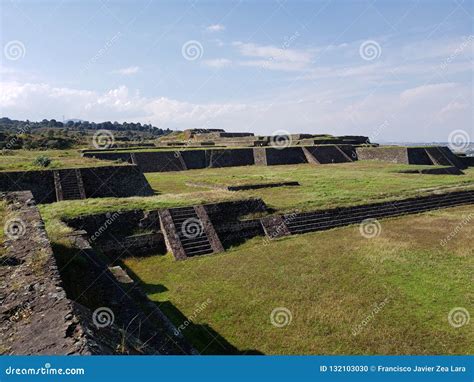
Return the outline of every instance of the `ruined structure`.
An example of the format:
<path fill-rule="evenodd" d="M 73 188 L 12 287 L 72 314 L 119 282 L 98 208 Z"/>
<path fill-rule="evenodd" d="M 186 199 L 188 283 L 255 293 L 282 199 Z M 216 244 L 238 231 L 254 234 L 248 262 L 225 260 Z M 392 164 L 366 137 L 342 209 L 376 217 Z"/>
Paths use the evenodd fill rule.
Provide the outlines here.
<path fill-rule="evenodd" d="M 337 208 L 301 213 L 295 213 L 278 216 L 274 216 L 262 219 L 262 224 L 266 234 L 270 238 L 317 231 L 354 224 L 358 224 L 368 219 L 374 219 L 420 213 L 426 211 L 474 203 L 474 191 L 460 191 L 419 197 L 379 203 L 374 203 L 358 206 Z"/>
<path fill-rule="evenodd" d="M 6 172 L 0 172 L 0 191 L 15 191 L 30 190 L 38 203 L 50 203 L 63 200 L 81 199 L 103 197 L 115 197 L 148 196 L 153 195 L 153 191 L 140 169 L 136 166 L 110 166 L 51 170 Z"/>
<path fill-rule="evenodd" d="M 6 254 L 1 258 L 0 277 L 0 354 L 55 354 L 59 355 L 74 354 L 193 354 L 193 350 L 181 336 L 175 334 L 174 328 L 156 305 L 151 302 L 132 279 L 119 267 L 110 267 L 99 258 L 82 235 L 77 234 L 71 238 L 78 250 L 63 254 L 64 258 L 55 258 L 40 215 L 30 191 L 8 193 L 1 196 L 6 200 L 9 219 L 5 227 L 7 238 L 5 242 Z"/>
<path fill-rule="evenodd" d="M 77 230 L 86 232 L 87 236 L 92 239 L 93 245 L 109 256 L 113 261 L 122 256 L 153 251 L 157 253 L 166 253 L 166 249 L 172 253 L 177 260 L 183 260 L 191 257 L 221 252 L 234 243 L 264 233 L 258 219 L 241 220 L 242 216 L 252 213 L 268 211 L 266 206 L 261 199 L 250 199 L 245 200 L 149 211 L 135 210 L 130 211 L 93 215 L 66 220 L 67 224 Z M 101 235 L 94 235 L 107 225 L 111 218 L 114 224 Z"/>
<path fill-rule="evenodd" d="M 435 165 L 455 167 L 462 169 L 467 167 L 463 160 L 452 152 L 448 147 L 438 146 L 416 147 L 385 146 L 376 148 L 370 147 L 360 147 L 356 148 L 357 155 L 360 160 L 377 160 L 387 162 L 405 164 L 430 165 Z"/>
<path fill-rule="evenodd" d="M 66 238 L 69 242 L 55 243 L 54 253 L 35 203 L 51 203 L 57 201 L 104 197 L 150 196 L 154 194 L 143 173 L 240 166 L 264 166 L 302 164 L 321 165 L 336 163 L 350 163 L 357 160 L 375 160 L 396 163 L 444 166 L 427 169 L 403 170 L 423 174 L 462 174 L 462 170 L 472 159 L 456 156 L 447 147 L 376 147 L 368 145 L 366 137 L 338 137 L 296 134 L 290 136 L 291 145 L 280 147 L 272 145 L 272 137 L 256 137 L 249 133 L 229 133 L 219 130 L 191 130 L 184 133 L 197 144 L 216 145 L 212 148 L 200 149 L 179 146 L 179 150 L 134 151 L 120 150 L 87 151 L 83 155 L 108 160 L 120 160 L 129 164 L 120 166 L 0 173 L 0 190 L 7 205 L 5 253 L 1 258 L 0 277 L 0 354 L 197 354 L 155 303 L 150 300 L 120 260 L 130 256 L 145 256 L 170 253 L 178 260 L 220 253 L 250 238 L 261 236 L 265 243 L 276 238 L 361 223 L 367 220 L 418 213 L 430 210 L 474 203 L 474 190 L 447 192 L 393 201 L 311 211 L 277 214 L 260 199 L 248 199 L 227 202 L 146 210 L 115 211 L 72 218 L 63 221 L 72 231 Z M 230 191 L 275 187 L 298 187 L 298 182 L 287 182 L 247 184 L 218 187 Z M 215 187 L 204 183 L 193 183 L 197 186 Z"/>
<path fill-rule="evenodd" d="M 192 169 L 213 168 L 258 165 L 283 165 L 308 163 L 319 164 L 325 164 L 351 162 L 357 159 L 355 147 L 351 145 L 318 145 L 320 146 L 287 147 L 281 148 L 267 147 L 220 149 L 186 149 L 178 151 L 154 151 L 140 152 L 108 151 L 83 153 L 84 156 L 107 160 L 119 160 L 137 165 L 144 173 L 152 172 L 182 171 Z"/>
<path fill-rule="evenodd" d="M 366 204 L 358 206 L 312 211 L 301 213 L 297 212 L 281 215 L 272 215 L 262 200 L 255 199 L 149 211 L 137 210 L 121 213 L 114 225 L 116 230 L 121 230 L 120 220 L 124 222 L 126 231 L 109 232 L 115 237 L 124 236 L 123 241 L 116 241 L 110 249 L 112 240 L 104 236 L 94 244 L 115 258 L 121 255 L 125 246 L 132 252 L 143 253 L 151 249 L 157 252 L 166 253 L 165 248 L 174 255 L 176 260 L 184 260 L 191 257 L 221 252 L 230 246 L 253 237 L 266 235 L 270 239 L 289 235 L 316 231 L 354 224 L 358 224 L 367 219 L 374 219 L 418 213 L 443 208 L 474 203 L 474 191 L 457 191 L 386 202 Z M 111 215 L 101 214 L 69 220 L 67 223 L 77 229 L 83 229 L 90 233 L 96 231 Z M 152 230 L 143 235 L 129 236 L 125 233 L 138 228 Z M 255 213 L 265 213 L 269 215 L 259 218 L 241 220 L 242 216 Z"/>
<path fill-rule="evenodd" d="M 176 151 L 129 152 L 119 151 L 87 152 L 82 155 L 107 160 L 120 160 L 137 165 L 144 172 L 156 172 L 179 171 L 194 169 L 257 165 L 267 166 L 310 163 L 317 165 L 352 162 L 358 160 L 376 160 L 394 163 L 445 166 L 465 169 L 468 161 L 452 153 L 450 149 L 446 147 L 437 146 L 418 148 L 392 146 L 372 147 L 362 147 L 346 144 L 329 145 L 302 146 L 293 146 L 280 148 L 270 147 L 215 149 L 187 149 Z"/>

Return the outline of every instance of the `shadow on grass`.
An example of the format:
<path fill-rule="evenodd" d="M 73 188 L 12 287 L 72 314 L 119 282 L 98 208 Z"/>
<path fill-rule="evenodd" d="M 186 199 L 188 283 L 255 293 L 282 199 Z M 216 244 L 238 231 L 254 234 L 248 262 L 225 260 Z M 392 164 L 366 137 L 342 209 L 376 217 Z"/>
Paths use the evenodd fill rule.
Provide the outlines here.
<path fill-rule="evenodd" d="M 191 319 L 187 318 L 184 314 L 169 301 L 165 301 L 163 302 L 155 303 L 174 324 L 181 333 L 196 349 L 200 354 L 205 355 L 259 355 L 264 354 L 254 349 L 243 350 L 239 350 L 229 342 L 210 326 L 206 324 L 194 324 Z"/>
<path fill-rule="evenodd" d="M 264 353 L 254 349 L 240 350 L 234 346 L 209 325 L 205 324 L 196 324 L 175 306 L 169 301 L 156 302 L 152 301 L 167 317 L 192 346 L 202 355 L 263 355 Z M 168 291 L 167 287 L 161 284 L 148 284 L 143 282 L 132 270 L 122 263 L 121 267 L 126 270 L 129 276 L 136 281 L 147 295 L 157 293 Z"/>
<path fill-rule="evenodd" d="M 98 285 L 92 290 L 90 286 L 91 278 L 95 279 L 95 274 L 91 274 L 89 261 L 94 259 L 83 256 L 77 256 L 79 250 L 53 242 L 53 250 L 66 294 L 70 298 L 90 308 L 104 305 L 104 299 L 108 300 L 110 291 L 102 288 Z M 196 324 L 169 301 L 159 302 L 151 301 L 157 308 L 162 311 L 185 338 L 201 355 L 254 355 L 263 353 L 253 349 L 239 350 L 229 342 L 210 326 L 206 324 Z M 121 261 L 116 261 L 147 295 L 166 292 L 168 289 L 163 284 L 147 284 L 142 282 L 138 276 Z M 111 259 L 99 253 L 94 253 L 98 260 L 111 265 Z M 150 313 L 146 306 L 142 306 L 142 311 L 147 317 Z M 90 293 L 83 293 L 88 289 Z"/>

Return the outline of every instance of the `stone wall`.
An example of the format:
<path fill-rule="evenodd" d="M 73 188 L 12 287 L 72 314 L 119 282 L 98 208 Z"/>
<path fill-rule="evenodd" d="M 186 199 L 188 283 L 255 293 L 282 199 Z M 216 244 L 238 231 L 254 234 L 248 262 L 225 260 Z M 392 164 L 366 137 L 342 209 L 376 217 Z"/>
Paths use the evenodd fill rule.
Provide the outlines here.
<path fill-rule="evenodd" d="M 79 355 L 96 354 L 100 355 L 139 354 L 196 354 L 192 348 L 176 330 L 155 304 L 151 302 L 136 283 L 122 270 L 117 273 L 117 267 L 109 267 L 90 247 L 87 239 L 80 234 L 70 235 L 75 248 L 59 246 L 54 254 L 31 191 L 4 193 L 0 196 L 7 202 L 7 221 L 0 224 L 5 224 L 5 254 L 1 256 L 0 279 L 0 354 L 23 355 Z"/>
<path fill-rule="evenodd" d="M 357 155 L 359 160 L 375 160 L 387 162 L 404 164 L 408 164 L 408 153 L 406 147 L 395 147 L 360 147 L 356 148 Z"/>
<path fill-rule="evenodd" d="M 388 217 L 419 213 L 431 210 L 469 204 L 474 204 L 474 191 L 467 190 L 428 195 L 398 200 L 346 207 L 334 208 L 323 210 L 318 210 L 296 214 L 291 214 L 283 215 L 282 218 L 288 230 L 291 234 L 299 234 L 316 231 L 329 229 L 354 224 L 358 224 L 367 219 L 379 219 Z"/>
<path fill-rule="evenodd" d="M 224 167 L 243 166 L 254 165 L 254 160 L 253 151 L 250 147 L 249 149 L 230 149 L 232 150 L 224 149 L 221 150 L 217 149 L 209 150 L 211 155 L 209 159 L 209 167 L 215 168 Z"/>
<path fill-rule="evenodd" d="M 87 198 L 110 197 L 148 196 L 153 195 L 153 191 L 142 173 L 137 166 L 112 166 L 81 168 L 79 169 L 83 182 L 86 195 Z M 0 172 L 0 191 L 15 191 L 30 190 L 38 204 L 49 203 L 57 201 L 54 181 L 53 170 L 41 170 L 39 171 Z"/>
<path fill-rule="evenodd" d="M 36 202 L 40 204 L 45 203 L 51 203 L 56 201 L 56 194 L 54 182 L 53 172 L 48 170 L 42 171 L 28 171 L 6 172 L 0 172 L 0 191 L 19 191 L 30 190 L 35 198 Z"/>
<path fill-rule="evenodd" d="M 82 216 L 65 220 L 66 224 L 76 230 L 82 230 L 86 232 L 85 237 L 95 247 L 102 250 L 113 260 L 120 256 L 145 255 L 150 252 L 164 253 L 164 242 L 159 214 L 161 210 L 146 211 L 140 210 L 133 210 L 129 211 L 118 211 L 101 214 Z M 263 235 L 263 231 L 258 219 L 241 220 L 245 215 L 266 212 L 268 208 L 260 198 L 209 204 L 202 205 L 224 247 L 228 247 L 237 240 L 242 240 L 259 235 Z M 145 234 L 136 234 L 142 230 Z"/>
<path fill-rule="evenodd" d="M 408 164 L 427 165 L 432 165 L 434 164 L 427 152 L 425 148 L 407 148 L 408 162 Z"/>
<path fill-rule="evenodd" d="M 164 239 L 160 229 L 160 223 L 158 213 L 155 211 L 131 210 L 129 211 L 118 211 L 77 217 L 72 219 L 66 219 L 65 223 L 76 230 L 85 232 L 88 242 L 106 254 L 111 260 L 115 260 L 119 257 L 139 256 L 146 255 L 152 252 L 166 254 Z"/>
<path fill-rule="evenodd" d="M 321 145 L 319 146 L 315 146 L 305 147 L 310 153 L 317 161 L 317 162 L 321 164 L 340 163 L 349 162 L 352 160 L 343 150 L 339 148 L 335 145 Z M 351 151 L 345 149 L 349 152 Z"/>
<path fill-rule="evenodd" d="M 224 248 L 234 245 L 256 236 L 263 236 L 264 232 L 259 220 L 255 219 L 241 220 L 247 215 L 266 212 L 268 209 L 262 199 L 250 199 L 246 200 L 203 205 L 206 211 Z"/>
<path fill-rule="evenodd" d="M 155 152 L 139 152 L 135 153 L 136 163 L 140 169 L 142 171 L 146 173 L 149 172 L 158 172 L 179 171 L 184 170 L 183 164 L 180 160 L 179 156 L 173 151 L 157 151 Z"/>
<path fill-rule="evenodd" d="M 266 157 L 266 161 L 267 165 L 279 165 L 296 164 L 307 163 L 306 157 L 301 147 L 290 147 L 279 149 L 271 147 L 265 148 Z"/>
<path fill-rule="evenodd" d="M 212 168 L 257 165 L 279 165 L 308 163 L 305 155 L 301 146 L 279 148 L 270 147 L 206 149 L 201 150 L 186 148 L 175 151 L 134 152 L 135 164 L 144 172 L 156 172 L 179 171 L 193 169 Z M 345 158 L 345 154 L 353 160 L 357 160 L 357 154 L 353 145 L 339 145 L 340 151 L 333 145 L 322 145 L 320 146 L 310 146 L 311 150 L 316 150 L 326 157 L 323 163 L 338 163 L 350 161 Z M 130 153 L 105 152 L 95 153 L 85 153 L 84 156 L 93 156 L 98 159 L 115 160 L 119 158 L 124 161 L 132 162 Z"/>
<path fill-rule="evenodd" d="M 356 148 L 358 159 L 363 160 L 377 160 L 386 162 L 406 164 L 427 165 L 442 165 L 455 166 L 462 169 L 465 168 L 465 164 L 455 155 L 452 152 L 448 147 L 438 146 L 416 147 L 386 146 L 388 147 L 360 147 Z"/>
<path fill-rule="evenodd" d="M 152 254 L 166 254 L 166 248 L 164 238 L 162 232 L 153 232 L 151 233 L 146 233 L 116 238 L 112 240 L 103 240 L 96 243 L 98 248 L 113 261 L 116 261 L 117 259 L 135 256 L 137 257 L 142 256 L 148 256 Z"/>
<path fill-rule="evenodd" d="M 266 166 L 267 164 L 266 152 L 266 148 L 260 147 L 256 148 L 253 148 L 254 160 L 255 165 L 257 165 Z"/>
<path fill-rule="evenodd" d="M 474 166 L 474 156 L 457 156 L 458 160 L 460 160 L 463 164 L 466 167 L 470 167 Z"/>
<path fill-rule="evenodd" d="M 187 169 L 200 169 L 208 167 L 209 161 L 208 157 L 206 154 L 208 150 L 184 150 L 179 152 L 183 159 Z"/>
<path fill-rule="evenodd" d="M 152 189 L 142 172 L 137 166 L 113 166 L 109 167 L 93 167 L 80 169 L 87 198 L 110 197 L 152 196 L 154 193 Z"/>
<path fill-rule="evenodd" d="M 0 354 L 92 354 L 84 329 L 75 313 L 74 303 L 66 298 L 66 293 L 62 287 L 59 273 L 41 217 L 30 191 L 8 193 L 2 197 L 7 201 L 8 220 L 5 224 L 5 246 L 6 252 L 2 259 L 0 270 L 1 305 L 0 310 Z"/>

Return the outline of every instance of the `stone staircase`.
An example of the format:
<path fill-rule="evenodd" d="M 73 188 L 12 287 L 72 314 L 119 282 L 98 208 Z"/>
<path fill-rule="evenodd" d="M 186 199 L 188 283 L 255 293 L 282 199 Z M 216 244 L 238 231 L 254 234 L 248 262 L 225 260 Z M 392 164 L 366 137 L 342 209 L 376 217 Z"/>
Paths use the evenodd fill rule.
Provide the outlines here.
<path fill-rule="evenodd" d="M 268 221 L 262 222 L 266 234 L 270 238 L 329 229 L 337 227 L 360 223 L 366 219 L 377 219 L 386 217 L 397 216 L 412 214 L 443 208 L 466 204 L 474 204 L 474 191 L 460 191 L 437 195 L 432 195 L 424 197 L 406 199 L 397 201 L 370 204 L 352 207 L 338 208 L 297 214 L 285 215 L 276 221 L 278 229 L 269 229 L 269 225 Z"/>
<path fill-rule="evenodd" d="M 84 199 L 86 198 L 82 177 L 79 169 L 69 169 L 65 170 L 54 170 L 53 172 L 57 201 L 67 200 Z"/>
<path fill-rule="evenodd" d="M 203 206 L 195 206 L 193 207 L 187 207 L 167 209 L 159 212 L 161 229 L 163 233 L 168 250 L 174 255 L 177 260 L 182 260 L 190 257 L 203 255 L 220 252 L 224 250 L 211 222 Z"/>

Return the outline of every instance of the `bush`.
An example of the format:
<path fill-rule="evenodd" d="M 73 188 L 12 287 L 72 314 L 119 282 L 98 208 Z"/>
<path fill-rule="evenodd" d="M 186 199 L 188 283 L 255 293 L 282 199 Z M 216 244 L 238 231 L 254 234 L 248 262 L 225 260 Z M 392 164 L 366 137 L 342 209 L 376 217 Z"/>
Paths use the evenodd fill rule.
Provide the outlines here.
<path fill-rule="evenodd" d="M 34 161 L 34 165 L 42 167 L 47 167 L 50 165 L 51 161 L 51 159 L 47 156 L 43 155 L 39 155 Z"/>

